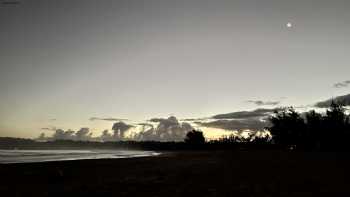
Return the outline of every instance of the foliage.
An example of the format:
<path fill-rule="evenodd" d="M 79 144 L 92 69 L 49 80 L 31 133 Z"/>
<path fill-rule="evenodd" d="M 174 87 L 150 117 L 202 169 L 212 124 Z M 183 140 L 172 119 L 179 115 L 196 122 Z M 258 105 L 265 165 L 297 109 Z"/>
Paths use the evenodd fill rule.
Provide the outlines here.
<path fill-rule="evenodd" d="M 350 136 L 350 125 L 349 116 L 345 112 L 345 108 L 341 105 L 333 102 L 325 114 L 320 114 L 313 110 L 302 114 L 295 111 L 292 107 L 284 109 L 280 111 L 276 111 L 272 117 L 270 117 L 271 127 L 267 128 L 270 132 L 273 138 L 274 143 L 286 146 L 294 146 L 305 149 L 316 149 L 333 150 L 348 149 L 347 142 Z"/>
<path fill-rule="evenodd" d="M 187 133 L 185 138 L 185 142 L 191 144 L 203 144 L 205 143 L 205 139 L 203 133 L 204 132 L 193 130 Z"/>

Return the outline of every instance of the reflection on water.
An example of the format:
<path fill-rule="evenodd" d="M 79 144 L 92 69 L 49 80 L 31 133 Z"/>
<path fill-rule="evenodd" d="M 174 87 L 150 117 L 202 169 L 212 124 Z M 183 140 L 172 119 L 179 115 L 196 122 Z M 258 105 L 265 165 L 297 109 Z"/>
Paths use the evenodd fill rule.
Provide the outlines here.
<path fill-rule="evenodd" d="M 159 153 L 148 151 L 111 150 L 110 150 L 0 150 L 0 163 L 15 163 L 38 162 L 52 161 L 69 160 L 94 159 L 104 159 L 125 158 L 139 157 L 152 156 L 159 155 Z"/>

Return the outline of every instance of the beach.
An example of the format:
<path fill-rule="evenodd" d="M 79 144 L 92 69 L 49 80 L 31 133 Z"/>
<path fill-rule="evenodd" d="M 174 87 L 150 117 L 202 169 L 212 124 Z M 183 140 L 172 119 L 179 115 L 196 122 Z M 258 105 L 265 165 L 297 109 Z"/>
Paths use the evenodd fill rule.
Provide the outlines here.
<path fill-rule="evenodd" d="M 62 196 L 66 195 L 89 196 L 103 196 L 107 195 L 124 196 L 252 196 L 350 196 L 350 183 L 349 179 L 350 171 L 350 156 L 346 153 L 321 153 L 274 151 L 208 151 L 186 152 L 165 152 L 157 156 L 147 157 L 115 159 L 97 159 L 32 163 L 0 164 L 0 190 L 1 196 Z"/>

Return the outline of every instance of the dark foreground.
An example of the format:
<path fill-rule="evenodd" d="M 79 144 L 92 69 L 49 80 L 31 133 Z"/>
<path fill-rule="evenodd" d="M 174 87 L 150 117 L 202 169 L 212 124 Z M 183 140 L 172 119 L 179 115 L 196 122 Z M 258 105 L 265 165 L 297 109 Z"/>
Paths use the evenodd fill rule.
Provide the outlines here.
<path fill-rule="evenodd" d="M 124 159 L 71 161 L 25 164 L 12 164 L 0 165 L 0 196 L 65 196 L 69 195 L 84 196 L 104 196 L 108 195 L 121 196 L 163 196 L 167 197 L 174 196 L 300 196 L 350 196 L 350 156 L 346 153 L 305 153 L 270 151 L 224 151 L 222 152 L 194 152 L 170 153 L 155 157 Z"/>

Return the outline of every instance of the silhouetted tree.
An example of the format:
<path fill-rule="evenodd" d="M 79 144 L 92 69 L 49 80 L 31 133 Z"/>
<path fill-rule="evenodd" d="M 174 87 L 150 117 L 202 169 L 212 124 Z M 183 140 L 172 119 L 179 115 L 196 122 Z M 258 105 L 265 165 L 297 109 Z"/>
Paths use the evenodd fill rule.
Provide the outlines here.
<path fill-rule="evenodd" d="M 256 134 L 250 136 L 251 140 L 249 142 L 252 144 L 270 144 L 270 140 L 271 140 L 270 136 L 266 135 L 267 136 L 256 136 Z"/>
<path fill-rule="evenodd" d="M 348 150 L 347 143 L 347 142 L 350 136 L 349 135 L 349 118 L 350 117 L 345 114 L 345 108 L 340 104 L 333 102 L 332 102 L 329 110 L 326 111 L 326 115 L 324 118 L 323 125 L 324 129 L 322 137 L 323 144 L 325 145 L 327 149 L 337 149 L 342 148 L 340 149 L 347 148 Z"/>
<path fill-rule="evenodd" d="M 305 147 L 311 149 L 320 149 L 321 145 L 322 137 L 324 134 L 323 119 L 322 114 L 318 113 L 314 110 L 311 110 L 305 114 L 306 122 L 306 128 L 303 141 Z"/>
<path fill-rule="evenodd" d="M 295 145 L 299 148 L 309 149 L 340 150 L 350 149 L 348 146 L 348 141 L 350 138 L 350 124 L 349 115 L 346 114 L 343 105 L 332 102 L 329 108 L 324 115 L 312 110 L 306 113 L 304 118 L 292 108 L 288 108 L 281 111 L 276 111 L 274 115 L 270 119 L 271 127 L 267 128 L 270 132 L 273 138 L 273 141 L 277 144 L 289 146 L 291 145 Z"/>
<path fill-rule="evenodd" d="M 184 141 L 187 143 L 192 144 L 203 144 L 205 143 L 205 139 L 203 133 L 204 132 L 193 130 L 187 133 Z"/>
<path fill-rule="evenodd" d="M 291 108 L 287 108 L 277 111 L 277 109 L 274 113 L 274 116 L 270 117 L 270 121 L 272 124 L 272 126 L 267 128 L 270 132 L 273 138 L 273 141 L 277 144 L 289 146 L 290 145 L 296 145 L 301 144 L 303 132 L 305 131 L 305 123 L 303 119 L 298 112 L 295 111 L 294 108 L 290 107 Z"/>

